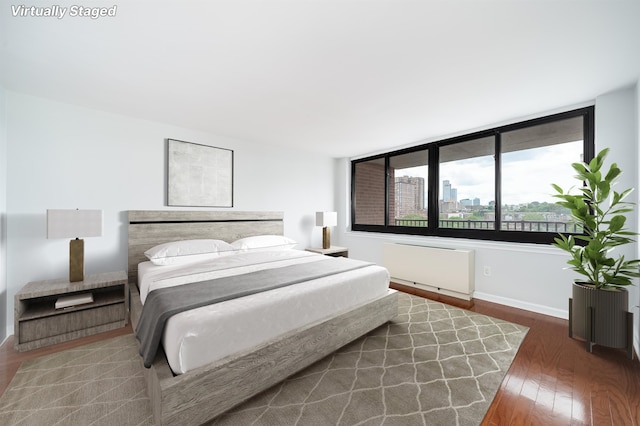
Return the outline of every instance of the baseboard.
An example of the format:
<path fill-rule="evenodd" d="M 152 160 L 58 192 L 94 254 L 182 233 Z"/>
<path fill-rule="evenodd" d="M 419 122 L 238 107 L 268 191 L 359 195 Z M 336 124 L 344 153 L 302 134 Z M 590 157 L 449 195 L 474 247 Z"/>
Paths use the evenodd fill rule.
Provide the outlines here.
<path fill-rule="evenodd" d="M 551 308 L 546 306 L 523 302 L 519 300 L 497 296 L 475 291 L 473 297 L 477 299 L 542 314 L 564 319 L 568 319 L 568 311 Z M 463 308 L 470 309 L 474 305 L 473 300 L 467 301 L 454 297 L 447 296 L 440 293 L 430 292 L 424 289 L 419 288 L 415 286 L 408 286 L 398 282 L 391 282 L 390 287 L 402 291 Z"/>
<path fill-rule="evenodd" d="M 6 334 L 4 338 L 0 344 L 1 345 L 5 343 L 13 334 L 13 327 L 9 328 L 8 326 L 7 329 Z"/>
<path fill-rule="evenodd" d="M 502 297 L 476 291 L 474 294 L 474 298 L 521 309 L 559 318 L 564 319 L 568 319 L 568 310 L 555 309 L 547 306 L 524 302 L 520 300 Z"/>

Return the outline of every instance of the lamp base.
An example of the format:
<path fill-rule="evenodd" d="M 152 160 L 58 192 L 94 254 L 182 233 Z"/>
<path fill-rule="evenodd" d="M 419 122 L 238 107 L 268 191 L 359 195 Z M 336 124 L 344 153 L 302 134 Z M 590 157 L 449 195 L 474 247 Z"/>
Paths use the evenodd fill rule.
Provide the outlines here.
<path fill-rule="evenodd" d="M 322 247 L 323 249 L 327 249 L 330 248 L 331 244 L 330 243 L 330 231 L 329 227 L 323 227 L 323 243 Z"/>
<path fill-rule="evenodd" d="M 72 282 L 84 281 L 84 240 L 80 239 L 76 239 L 74 240 L 70 240 L 70 246 L 69 257 L 70 261 L 69 268 L 69 281 Z"/>

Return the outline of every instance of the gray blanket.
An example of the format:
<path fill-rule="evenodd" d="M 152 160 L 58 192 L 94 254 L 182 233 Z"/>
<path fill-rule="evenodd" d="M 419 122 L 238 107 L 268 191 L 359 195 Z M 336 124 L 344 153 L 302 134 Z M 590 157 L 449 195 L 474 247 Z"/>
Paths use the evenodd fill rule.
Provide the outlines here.
<path fill-rule="evenodd" d="M 345 258 L 328 258 L 317 261 L 272 269 L 262 270 L 240 275 L 220 278 L 172 287 L 158 289 L 149 293 L 146 299 L 136 331 L 136 337 L 140 343 L 140 351 L 145 367 L 149 368 L 153 362 L 160 344 L 166 322 L 171 316 L 184 311 L 256 293 L 369 266 L 371 263 Z"/>

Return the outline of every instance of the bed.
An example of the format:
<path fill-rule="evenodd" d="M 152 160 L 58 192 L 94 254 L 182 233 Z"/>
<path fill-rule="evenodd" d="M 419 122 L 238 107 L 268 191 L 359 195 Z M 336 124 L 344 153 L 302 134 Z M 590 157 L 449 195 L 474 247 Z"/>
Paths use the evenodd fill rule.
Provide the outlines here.
<path fill-rule="evenodd" d="M 388 288 L 388 273 L 378 265 L 360 265 L 355 269 L 271 290 L 260 295 L 251 295 L 176 315 L 167 321 L 163 343 L 145 373 L 156 424 L 202 424 L 317 361 L 360 336 L 387 322 L 397 314 L 397 293 Z M 210 238 L 231 242 L 242 238 L 263 235 L 283 235 L 283 212 L 197 211 L 128 211 L 128 270 L 131 287 L 131 313 L 134 330 L 140 320 L 143 302 L 152 288 L 182 284 L 181 266 L 158 267 L 149 264 L 144 254 L 149 248 L 171 241 Z M 270 265 L 267 269 L 286 265 L 296 268 L 299 263 L 326 265 L 329 260 L 323 256 L 298 250 L 251 250 L 211 261 L 209 265 L 188 274 L 207 278 L 216 277 L 222 269 L 245 270 L 263 269 L 262 264 Z M 210 324 L 190 331 L 188 322 L 195 312 L 205 312 Z M 220 338 L 224 344 L 198 346 Z M 203 324 L 202 317 L 197 317 L 194 324 Z M 193 339 L 194 335 L 202 337 L 199 342 Z M 223 268 L 222 263 L 234 266 Z"/>

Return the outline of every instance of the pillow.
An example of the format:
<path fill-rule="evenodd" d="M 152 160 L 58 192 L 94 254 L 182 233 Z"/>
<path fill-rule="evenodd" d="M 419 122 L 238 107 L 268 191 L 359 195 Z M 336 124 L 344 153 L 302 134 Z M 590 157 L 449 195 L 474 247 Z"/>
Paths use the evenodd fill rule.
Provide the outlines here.
<path fill-rule="evenodd" d="M 144 252 L 145 256 L 152 262 L 157 265 L 170 265 L 185 264 L 207 259 L 211 259 L 220 256 L 234 253 L 234 247 L 227 243 L 221 240 L 207 239 L 193 239 L 164 243 L 153 247 Z"/>
<path fill-rule="evenodd" d="M 262 249 L 271 250 L 284 250 L 293 248 L 297 243 L 296 241 L 287 237 L 278 235 L 261 235 L 259 236 L 252 236 L 239 239 L 231 243 L 231 244 L 235 250 L 245 251 Z"/>

